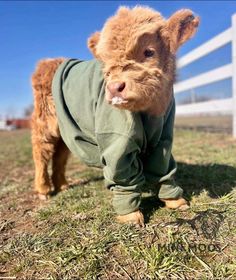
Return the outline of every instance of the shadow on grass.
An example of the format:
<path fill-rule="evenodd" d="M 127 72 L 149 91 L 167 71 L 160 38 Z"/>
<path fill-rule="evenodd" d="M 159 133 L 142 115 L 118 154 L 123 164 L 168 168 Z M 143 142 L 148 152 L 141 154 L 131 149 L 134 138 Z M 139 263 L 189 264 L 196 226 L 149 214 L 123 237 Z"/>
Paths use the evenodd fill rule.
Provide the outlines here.
<path fill-rule="evenodd" d="M 191 219 L 187 219 L 177 218 L 176 221 L 167 223 L 164 225 L 168 226 L 171 225 L 180 227 L 180 226 L 184 225 L 189 225 L 192 229 L 192 230 L 196 232 L 197 236 L 201 236 L 207 239 L 209 239 L 216 238 L 218 234 L 220 228 L 225 218 L 224 212 L 225 214 L 226 210 L 222 211 L 221 211 L 214 209 L 208 209 L 204 211 L 195 211 L 196 215 Z"/>
<path fill-rule="evenodd" d="M 179 186 L 181 186 L 184 190 L 184 197 L 191 201 L 193 195 L 198 195 L 204 190 L 206 190 L 211 198 L 217 198 L 227 194 L 231 192 L 236 185 L 236 168 L 227 165 L 215 164 L 197 165 L 199 164 L 189 164 L 178 162 L 178 170 L 176 176 L 176 180 Z M 155 211 L 164 206 L 164 204 L 159 200 L 157 196 L 149 197 L 142 198 L 142 201 L 140 207 L 141 208 L 145 218 L 145 222 L 148 222 Z M 104 176 L 96 175 L 91 177 L 75 180 L 71 185 L 70 183 L 70 188 L 87 185 L 87 184 L 104 180 Z"/>
<path fill-rule="evenodd" d="M 196 164 L 188 164 L 180 162 L 178 164 L 178 170 L 176 176 L 176 180 L 179 186 L 181 186 L 184 190 L 184 196 L 189 200 L 191 200 L 193 196 L 198 195 L 205 190 L 211 198 L 218 198 L 227 194 L 231 192 L 236 186 L 236 168 L 227 165 L 215 164 L 200 165 Z M 162 202 L 156 197 L 149 197 L 147 198 L 143 198 L 140 207 L 143 212 L 145 217 L 145 221 L 148 222 L 153 213 L 159 209 L 159 208 L 164 206 Z"/>
<path fill-rule="evenodd" d="M 74 182 L 70 183 L 67 189 L 72 189 L 76 188 L 80 186 L 81 187 L 87 185 L 91 183 L 100 182 L 98 181 L 103 181 L 104 179 L 104 177 L 102 176 L 94 176 L 90 178 L 87 178 L 79 179 L 72 181 Z M 55 191 L 51 192 L 50 196 L 56 196 L 59 192 L 60 194 L 60 191 L 54 190 Z"/>
<path fill-rule="evenodd" d="M 104 179 L 104 177 L 102 176 L 94 176 L 94 177 L 82 179 L 75 180 L 74 182 L 70 184 L 70 188 L 73 188 L 78 186 L 79 185 L 81 186 L 86 185 L 90 183 L 94 183 L 96 182 L 103 181 Z"/>
<path fill-rule="evenodd" d="M 164 207 L 164 203 L 159 200 L 157 196 L 152 196 L 154 197 L 148 197 L 142 198 L 141 205 L 140 203 L 140 208 L 144 216 L 145 223 L 148 223 L 150 219 L 154 212 L 158 210 L 159 208 Z"/>
<path fill-rule="evenodd" d="M 180 162 L 178 164 L 178 170 L 176 176 L 176 180 L 178 184 L 182 187 L 187 198 L 191 199 L 193 195 L 198 195 L 204 190 L 206 190 L 208 194 L 211 198 L 217 198 L 225 195 L 231 192 L 236 185 L 236 168 L 227 165 L 215 164 L 197 165 L 199 164 L 188 164 Z"/>

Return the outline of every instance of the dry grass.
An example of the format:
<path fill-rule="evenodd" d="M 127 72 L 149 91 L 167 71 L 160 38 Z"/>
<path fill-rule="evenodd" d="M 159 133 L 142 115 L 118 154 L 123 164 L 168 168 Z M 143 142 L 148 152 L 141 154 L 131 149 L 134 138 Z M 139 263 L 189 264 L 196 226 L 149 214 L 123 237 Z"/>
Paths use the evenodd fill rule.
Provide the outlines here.
<path fill-rule="evenodd" d="M 71 157 L 68 168 L 68 176 L 75 187 L 54 197 L 50 201 L 39 202 L 32 191 L 33 171 L 29 131 L 0 132 L 0 175 L 1 179 L 0 192 L 0 278 L 9 277 L 20 279 L 143 279 L 236 279 L 235 257 L 236 253 L 236 228 L 235 224 L 236 200 L 236 142 L 228 136 L 221 134 L 212 134 L 193 131 L 177 130 L 174 153 L 179 164 L 178 183 L 184 187 L 186 195 L 191 201 L 192 208 L 187 212 L 180 213 L 160 208 L 156 198 L 144 198 L 142 205 L 146 218 L 146 227 L 142 229 L 114 223 L 114 214 L 110 205 L 111 195 L 103 186 L 100 170 L 89 169 L 77 160 Z M 82 183 L 77 179 L 83 179 Z"/>
<path fill-rule="evenodd" d="M 204 115 L 200 116 L 190 116 L 184 117 L 178 116 L 176 119 L 176 127 L 181 128 L 185 128 L 194 130 L 198 130 L 202 131 L 211 132 L 226 133 L 231 134 L 232 130 L 232 116 L 230 115 L 220 115 L 216 116 L 212 115 Z"/>

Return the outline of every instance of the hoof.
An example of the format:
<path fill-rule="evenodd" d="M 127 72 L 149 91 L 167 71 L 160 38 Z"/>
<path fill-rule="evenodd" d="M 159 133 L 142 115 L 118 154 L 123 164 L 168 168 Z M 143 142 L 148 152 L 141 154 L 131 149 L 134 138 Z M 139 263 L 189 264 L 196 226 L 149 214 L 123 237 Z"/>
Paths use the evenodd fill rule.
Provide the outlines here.
<path fill-rule="evenodd" d="M 59 192 L 62 191 L 68 190 L 71 186 L 68 184 L 63 184 L 65 185 L 61 185 L 59 189 Z"/>
<path fill-rule="evenodd" d="M 188 200 L 187 202 L 184 198 L 180 198 L 176 199 L 161 199 L 161 201 L 165 203 L 165 207 L 169 209 L 174 209 L 182 211 L 185 211 L 190 208 L 189 204 Z"/>
<path fill-rule="evenodd" d="M 116 218 L 119 223 L 131 224 L 141 226 L 139 227 L 144 227 L 144 218 L 142 212 L 138 210 L 139 211 L 136 211 L 126 215 L 118 215 Z"/>
<path fill-rule="evenodd" d="M 179 211 L 185 211 L 189 209 L 190 207 L 190 205 L 189 204 L 185 204 L 180 206 L 177 208 Z"/>
<path fill-rule="evenodd" d="M 42 194 L 38 193 L 38 197 L 41 201 L 45 201 L 49 199 L 50 197 L 50 195 L 48 194 Z"/>

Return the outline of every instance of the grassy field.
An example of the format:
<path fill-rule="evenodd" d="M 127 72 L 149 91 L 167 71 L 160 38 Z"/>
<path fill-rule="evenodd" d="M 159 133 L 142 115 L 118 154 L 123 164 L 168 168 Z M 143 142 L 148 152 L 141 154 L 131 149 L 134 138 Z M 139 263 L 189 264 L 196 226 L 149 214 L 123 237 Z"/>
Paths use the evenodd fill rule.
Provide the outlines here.
<path fill-rule="evenodd" d="M 100 170 L 89 169 L 71 156 L 67 172 L 72 188 L 44 202 L 38 200 L 32 189 L 34 175 L 29 131 L 0 132 L 0 279 L 111 279 L 135 279 L 139 280 L 158 279 L 236 279 L 236 189 L 236 142 L 229 136 L 221 134 L 210 134 L 195 131 L 176 130 L 174 152 L 179 168 L 176 180 L 185 190 L 186 195 L 191 201 L 191 209 L 185 212 L 170 211 L 161 207 L 156 198 L 144 197 L 142 207 L 146 220 L 145 228 L 117 224 L 114 219 L 115 215 L 110 205 L 111 193 L 104 188 Z"/>
<path fill-rule="evenodd" d="M 206 115 L 201 116 L 197 115 L 198 116 L 176 116 L 176 120 L 175 123 L 177 128 L 185 128 L 203 131 L 208 132 L 229 133 L 232 134 L 232 116 L 230 115 Z"/>

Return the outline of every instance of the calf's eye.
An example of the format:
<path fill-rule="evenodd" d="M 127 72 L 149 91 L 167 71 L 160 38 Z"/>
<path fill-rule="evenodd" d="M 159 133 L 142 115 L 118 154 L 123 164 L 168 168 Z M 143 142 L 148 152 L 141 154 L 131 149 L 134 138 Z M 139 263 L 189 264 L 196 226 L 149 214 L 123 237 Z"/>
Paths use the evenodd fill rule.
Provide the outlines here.
<path fill-rule="evenodd" d="M 154 50 L 150 49 L 146 49 L 144 52 L 144 56 L 146 57 L 150 57 L 154 56 L 155 52 Z"/>

